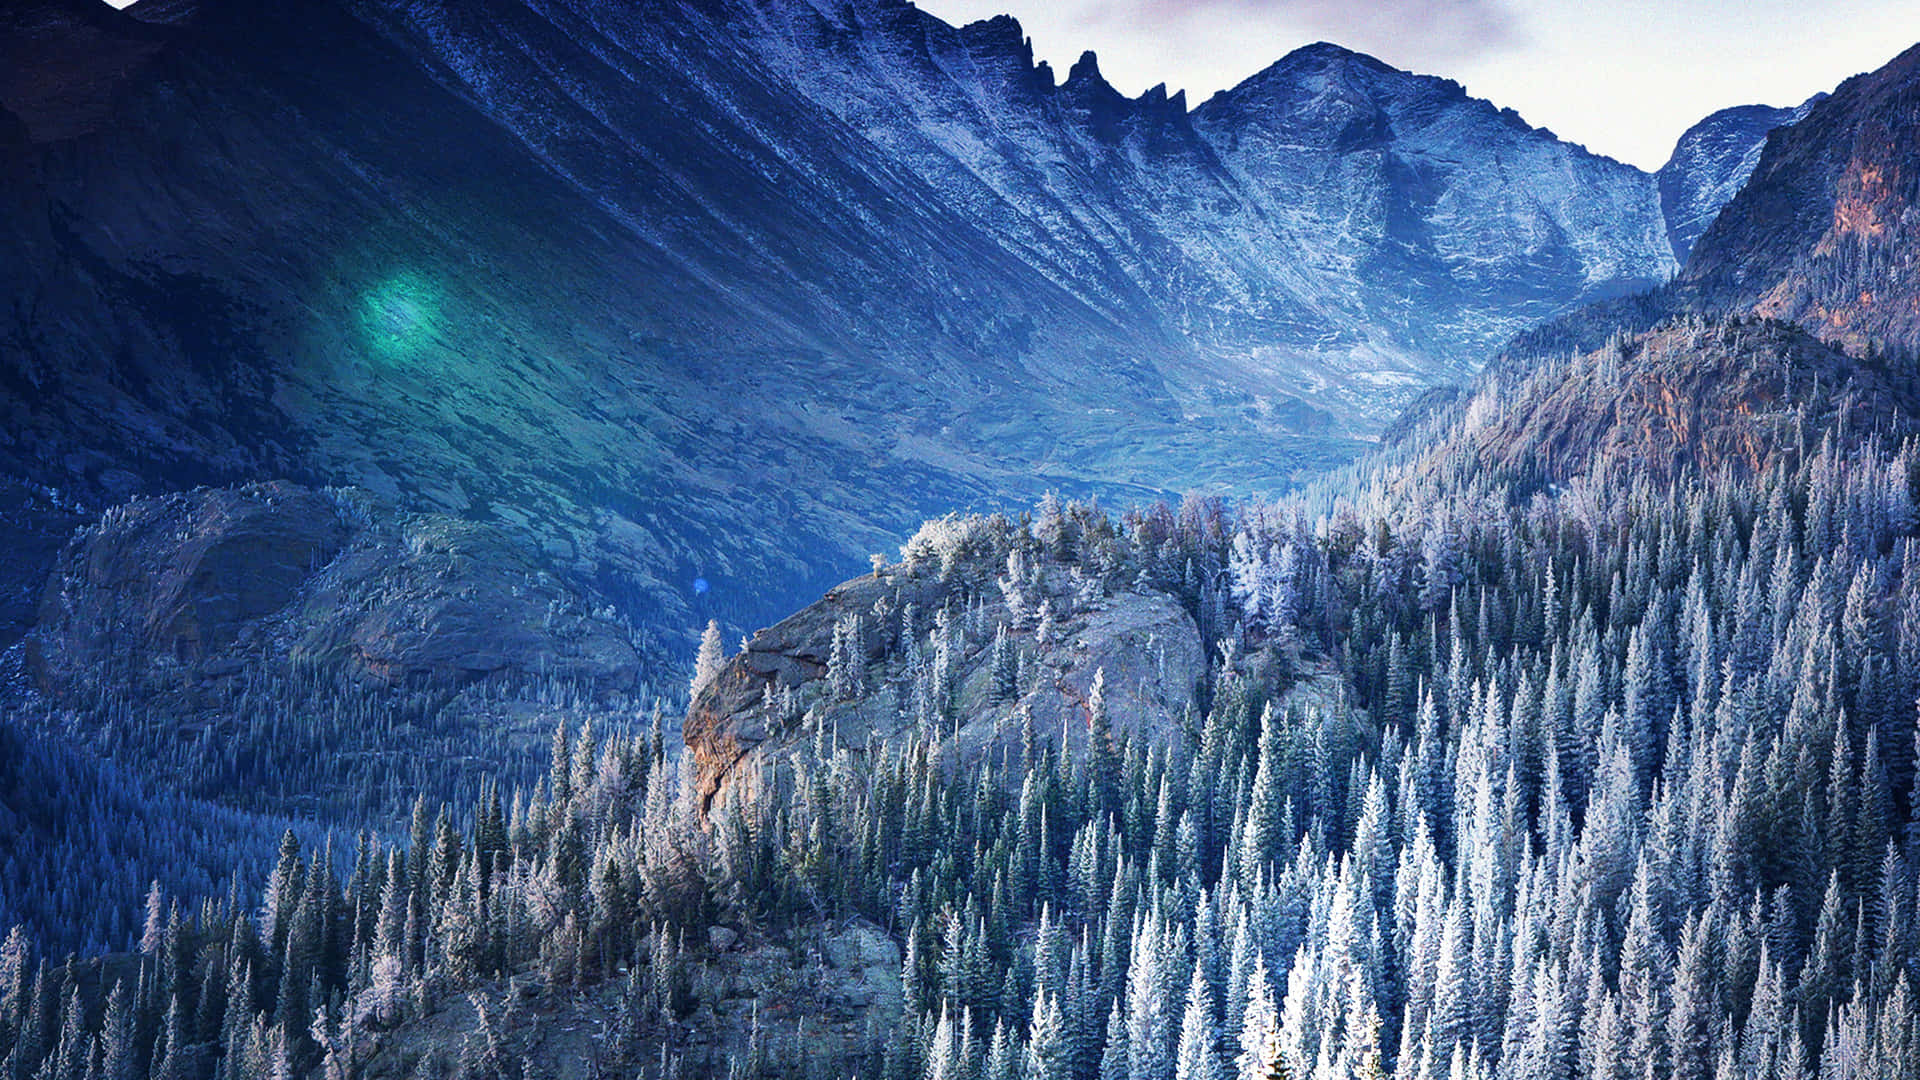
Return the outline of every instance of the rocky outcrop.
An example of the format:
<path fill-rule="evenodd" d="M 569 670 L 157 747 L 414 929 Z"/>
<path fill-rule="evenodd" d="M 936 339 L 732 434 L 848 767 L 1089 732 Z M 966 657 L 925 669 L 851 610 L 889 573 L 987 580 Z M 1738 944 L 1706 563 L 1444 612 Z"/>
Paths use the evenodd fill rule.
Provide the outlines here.
<path fill-rule="evenodd" d="M 53 687 L 79 687 L 106 678 L 126 679 L 160 694 L 183 693 L 263 665 L 342 666 L 356 678 L 392 683 L 459 684 L 497 673 L 552 676 L 607 689 L 631 689 L 637 680 L 637 656 L 620 627 L 586 609 L 582 598 L 540 568 L 532 556 L 490 528 L 442 516 L 394 514 L 358 491 L 317 491 L 285 483 L 262 483 L 235 488 L 207 489 L 122 504 L 73 538 L 48 586 L 29 652 L 38 673 Z"/>
<path fill-rule="evenodd" d="M 485 773 L 523 780 L 536 765 L 555 717 L 576 702 L 582 719 L 604 709 L 631 711 L 641 687 L 641 663 L 627 628 L 581 590 L 548 572 L 527 544 L 499 528 L 445 516 L 402 513 L 359 490 L 306 488 L 279 482 L 199 490 L 121 504 L 75 535 L 58 558 L 25 653 L 42 696 L 20 715 L 93 737 L 127 766 L 199 795 L 252 809 L 331 811 L 350 801 L 380 818 L 403 811 L 414 793 L 461 795 Z"/>
<path fill-rule="evenodd" d="M 33 652 L 43 673 L 64 680 L 96 665 L 112 665 L 119 672 L 222 669 L 221 659 L 245 629 L 291 605 L 302 585 L 337 556 L 351 532 L 336 503 L 322 493 L 283 484 L 263 484 L 240 489 L 201 492 L 117 506 L 70 544 L 43 603 Z"/>
<path fill-rule="evenodd" d="M 960 764 L 1003 752 L 1016 755 L 1030 733 L 1073 754 L 1084 752 L 1096 694 L 1116 733 L 1153 739 L 1166 736 L 1193 705 L 1206 662 L 1194 619 L 1176 597 L 1101 581 L 1060 565 L 1036 565 L 1013 603 L 991 570 L 900 565 L 846 582 L 809 607 L 754 635 L 693 698 L 684 728 L 702 794 L 709 804 L 733 782 L 812 744 L 824 729 L 838 745 L 860 750 L 915 735 L 937 742 L 946 760 Z M 858 641 L 850 654 L 835 639 Z"/>
<path fill-rule="evenodd" d="M 727 946 L 702 948 L 691 934 L 682 943 L 673 1013 L 664 1019 L 646 1005 L 653 972 L 637 967 L 629 976 L 586 987 L 556 986 L 534 971 L 435 1001 L 391 1030 L 363 1033 L 360 1074 L 372 1080 L 400 1080 L 425 1073 L 463 1075 L 482 1045 L 483 1020 L 506 1058 L 542 1080 L 586 1080 L 612 1075 L 645 1075 L 665 1056 L 678 1063 L 680 1076 L 724 1076 L 740 1062 L 758 1061 L 768 1075 L 869 1076 L 902 1021 L 902 948 L 881 928 L 858 917 L 843 923 L 806 926 L 784 943 L 719 927 Z"/>

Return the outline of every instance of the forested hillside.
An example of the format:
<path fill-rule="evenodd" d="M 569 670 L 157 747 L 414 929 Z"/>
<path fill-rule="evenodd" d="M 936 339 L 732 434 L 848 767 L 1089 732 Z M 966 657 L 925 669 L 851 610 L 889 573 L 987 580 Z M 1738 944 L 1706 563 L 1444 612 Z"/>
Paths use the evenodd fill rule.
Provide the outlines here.
<path fill-rule="evenodd" d="M 787 942 L 800 957 L 823 930 L 860 916 L 903 942 L 902 1016 L 873 1021 L 848 1066 L 869 1077 L 1209 1077 L 1213 1076 L 1620 1077 L 1911 1076 L 1920 1059 L 1910 978 L 1920 942 L 1911 819 L 1920 625 L 1914 447 L 1811 431 L 1758 475 L 1596 476 L 1555 497 L 1518 498 L 1485 483 L 1356 484 L 1365 495 L 1229 511 L 1205 501 L 1113 519 L 1082 506 L 935 523 L 879 576 L 894 591 L 937 587 L 947 599 L 932 615 L 907 616 L 877 657 L 845 650 L 821 671 L 773 677 L 774 725 L 804 735 L 702 812 L 688 759 L 653 737 L 556 733 L 552 774 L 531 792 L 490 792 L 471 810 L 417 813 L 408 845 L 363 838 L 353 853 L 284 846 L 260 905 L 211 902 L 156 916 L 141 959 L 97 970 L 9 951 L 0 1032 L 15 1076 L 132 1076 L 385 1075 L 522 1076 L 549 1072 L 487 1021 L 487 988 L 522 972 L 548 1009 L 611 1001 L 600 1064 L 620 1073 L 805 1075 L 822 1019 L 762 995 L 748 1032 L 728 1026 L 737 940 Z M 1060 753 L 1062 731 L 1022 721 L 1058 687 L 1040 676 L 1083 618 L 1155 595 L 1176 597 L 1205 633 L 1210 658 L 1193 708 L 1157 738 L 1127 736 L 1099 691 L 1069 725 L 1083 752 Z M 1014 737 L 969 755 L 940 658 L 1004 649 Z M 838 738 L 836 718 L 878 696 L 909 717 L 905 733 L 861 744 Z M 477 1026 L 449 1035 L 430 1021 L 472 989 Z"/>
<path fill-rule="evenodd" d="M 0 1080 L 669 1080 L 1386 1080 L 1920 1080 L 1920 406 L 1911 263 L 1920 49 L 1814 103 L 1788 128 L 1747 112 L 1695 129 L 1660 206 L 1651 178 L 1567 145 L 1445 82 L 1312 45 L 1192 113 L 1162 91 L 1121 99 L 1086 58 L 1058 85 L 1007 19 L 955 30 L 898 1 L 536 5 L 337 0 L 266 19 L 235 0 L 168 0 L 149 25 L 83 0 L 38 0 L 0 14 L 17 41 L 83 41 L 0 111 L 0 174 L 25 212 L 0 222 L 22 289 L 3 372 L 1 620 L 34 628 L 0 655 L 0 987 Z M 1281 498 L 1150 500 L 1177 483 L 1284 487 L 1351 450 L 1346 424 L 1554 311 L 1465 387 L 1423 394 L 1370 455 Z M 937 516 L 865 573 L 731 647 L 723 623 L 778 609 L 901 524 L 966 503 L 991 509 L 1057 486 L 1135 500 L 1117 511 L 1048 493 L 1032 511 Z M 690 684 L 657 657 L 704 621 Z M 297 479 L 133 497 L 142 490 L 276 474 Z"/>
<path fill-rule="evenodd" d="M 123 949 L 142 931 L 142 900 L 157 886 L 176 896 L 252 895 L 287 821 L 237 811 L 157 789 L 58 740 L 23 730 L 13 716 L 0 717 L 0 872 L 7 886 L 0 893 L 0 924 L 39 927 L 51 950 L 93 953 Z"/>

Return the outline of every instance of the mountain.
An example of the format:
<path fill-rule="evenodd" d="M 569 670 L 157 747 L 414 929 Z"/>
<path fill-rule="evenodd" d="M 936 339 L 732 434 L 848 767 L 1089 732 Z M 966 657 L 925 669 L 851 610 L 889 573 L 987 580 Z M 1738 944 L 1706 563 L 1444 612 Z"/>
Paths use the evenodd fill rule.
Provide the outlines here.
<path fill-rule="evenodd" d="M 1710 117 L 1684 135 L 1660 178 L 1680 246 L 1688 224 L 1704 225 L 1682 271 L 1667 288 L 1579 308 L 1536 326 L 1509 343 L 1479 376 L 1474 391 L 1425 424 L 1426 443 L 1415 439 L 1423 471 L 1464 475 L 1480 471 L 1521 483 L 1564 482 L 1572 477 L 1721 469 L 1753 473 L 1814 452 L 1826 435 L 1852 450 L 1866 437 L 1898 438 L 1912 431 L 1920 410 L 1913 356 L 1920 339 L 1920 291 L 1912 267 L 1914 209 L 1920 188 L 1920 51 L 1919 47 L 1792 110 L 1734 109 Z M 1718 214 L 1673 212 L 1735 179 L 1744 168 L 1752 175 Z"/>
<path fill-rule="evenodd" d="M 1823 306 L 1790 323 L 1740 302 L 1718 267 L 1762 224 L 1785 250 L 1755 250 L 1756 267 L 1820 275 L 1825 229 L 1758 215 L 1825 199 L 1795 162 L 1839 161 L 1834 223 L 1904 209 L 1892 196 L 1843 202 L 1907 156 L 1877 143 L 1891 92 L 1772 134 L 1741 213 L 1710 226 L 1679 285 L 1605 300 L 1536 328 L 1463 394 L 1427 390 L 1375 453 L 1276 501 L 1195 496 L 1120 513 L 1050 496 L 1031 513 L 951 513 L 925 523 L 899 551 L 729 651 L 717 626 L 701 642 L 682 748 L 616 714 L 573 725 L 597 684 L 637 680 L 642 662 L 599 595 L 542 568 L 570 554 L 536 515 L 430 513 L 436 495 L 262 481 L 123 501 L 62 543 L 29 648 L 0 651 L 0 676 L 24 659 L 47 694 L 94 698 L 113 723 L 91 730 L 86 702 L 0 717 L 0 916 L 30 919 L 0 942 L 0 1072 L 46 1078 L 796 1076 L 1188 1078 L 1239 1075 L 1912 1079 L 1920 1045 L 1914 994 L 1920 696 L 1920 368 L 1899 340 L 1832 340 Z M 555 362 L 492 370 L 441 340 L 476 301 L 419 273 L 374 289 L 357 325 L 410 394 L 454 394 L 459 428 L 378 430 L 408 441 L 368 452 L 396 477 L 436 478 L 436 437 L 538 433 L 565 444 Z M 222 764 L 202 795 L 268 799 L 293 770 L 432 780 L 518 720 L 551 748 L 547 770 L 417 803 L 405 835 L 368 815 L 351 845 L 290 828 L 269 856 L 265 819 L 209 808 L 167 764 Z M 212 447 L 217 408 L 148 431 L 137 403 L 248 387 L 244 365 L 207 365 L 143 387 L 109 354 L 97 383 L 124 411 L 46 415 Z M 4 165 L 45 171 L 112 130 L 125 85 L 23 113 L 18 131 L 80 132 Z M 64 212 L 0 223 L 65 245 L 68 286 L 110 284 L 131 303 L 140 275 L 84 258 Z M 145 48 L 74 50 L 62 62 L 168 75 L 182 1 Z M 8 514 L 85 516 L 68 491 L 24 478 L 0 504 Z M 1322 49 L 1291 59 L 1346 89 L 1384 73 Z M 303 717 L 318 672 L 347 677 L 361 695 Z M 430 706 L 449 688 L 488 714 L 463 731 Z M 543 476 L 531 443 L 473 458 Z M 352 51 L 314 34 L 315 64 L 414 54 Z M 281 425 L 289 462 L 340 449 Z M 585 128 L 552 131 L 554 159 L 580 153 Z M 554 412 L 472 413 L 490 394 Z M 100 469 L 100 491 L 139 487 L 141 474 Z M 478 197 L 451 171 L 427 195 Z M 69 941 L 126 953 L 57 959 Z M 137 214 L 87 244 L 135 238 Z M 1897 287 L 1896 249 L 1868 269 Z M 157 863 L 143 918 L 130 897 Z M 159 771 L 128 777 L 107 754 Z M 238 161 L 245 141 L 208 143 Z"/>
<path fill-rule="evenodd" d="M 264 19 L 238 0 L 169 3 L 143 21 L 86 0 L 10 4 L 0 123 L 0 283 L 13 301 L 0 317 L 0 460 L 10 544 L 34 557 L 8 565 L 7 615 L 18 627 L 66 529 L 130 495 L 269 478 L 364 488 L 411 511 L 457 514 L 531 531 L 550 566 L 604 594 L 672 657 L 709 616 L 743 627 L 766 622 L 946 508 L 1027 502 L 1046 489 L 1132 500 L 1171 490 L 1273 488 L 1342 461 L 1427 383 L 1462 380 L 1497 341 L 1570 303 L 1659 282 L 1675 269 L 1652 178 L 1558 140 L 1441 79 L 1407 74 L 1329 45 L 1307 47 L 1196 109 L 1161 91 L 1123 98 L 1085 57 L 1059 82 L 1008 18 L 954 28 L 896 0 L 539 4 L 316 0 Z"/>
<path fill-rule="evenodd" d="M 1535 362 L 1524 370 L 1505 369 L 1482 380 L 1471 394 L 1436 411 L 1416 454 L 1415 475 L 1471 478 L 1529 489 L 1581 477 L 1622 479 L 1643 474 L 1671 483 L 1685 476 L 1722 473 L 1751 477 L 1814 455 L 1827 439 L 1844 451 L 1857 452 L 1869 438 L 1891 443 L 1920 430 L 1920 376 L 1906 357 L 1852 355 L 1791 324 L 1749 316 L 1713 317 L 1682 314 L 1638 334 L 1622 334 L 1595 350 Z"/>
<path fill-rule="evenodd" d="M 1722 208 L 1737 194 L 1757 165 L 1770 131 L 1798 122 L 1825 94 L 1821 94 L 1793 109 L 1751 105 L 1725 109 L 1708 116 L 1682 134 L 1666 164 L 1655 174 L 1675 260 L 1684 265 L 1694 245 Z"/>
<path fill-rule="evenodd" d="M 1829 97 L 1810 106 L 1803 120 L 1772 135 L 1749 181 L 1701 237 L 1676 287 L 1688 303 L 1704 309 L 1746 311 L 1794 322 L 1823 339 L 1844 342 L 1853 348 L 1920 345 L 1920 276 L 1915 273 L 1916 210 L 1920 200 L 1920 47 L 1915 47 L 1877 71 L 1848 79 Z"/>
<path fill-rule="evenodd" d="M 628 631 L 598 597 L 580 593 L 541 567 L 537 548 L 512 530 L 446 515 L 405 514 L 362 491 L 264 483 L 131 500 L 77 534 L 60 555 L 23 654 L 36 693 L 12 703 L 21 722 L 56 731 L 165 789 L 251 811 L 277 812 L 339 824 L 397 824 L 417 797 L 465 802 L 486 782 L 532 782 L 525 765 L 543 753 L 554 721 L 630 723 L 646 706 L 637 695 L 641 664 Z"/>
<path fill-rule="evenodd" d="M 1331 44 L 1308 45 L 1191 111 L 1159 87 L 1130 102 L 1105 83 L 1093 54 L 1083 55 L 1057 89 L 1010 18 L 951 29 L 902 4 L 851 5 L 832 18 L 804 5 L 765 3 L 761 17 L 773 23 L 756 46 L 788 67 L 795 83 L 968 210 L 1006 248 L 1089 302 L 1119 297 L 1196 347 L 1217 392 L 1287 393 L 1329 410 L 1340 421 L 1387 414 L 1408 389 L 1441 374 L 1464 374 L 1513 330 L 1580 297 L 1663 280 L 1674 268 L 1655 237 L 1661 219 L 1644 174 L 1570 146 L 1438 78 L 1410 74 Z M 815 61 L 823 42 L 834 62 Z"/>

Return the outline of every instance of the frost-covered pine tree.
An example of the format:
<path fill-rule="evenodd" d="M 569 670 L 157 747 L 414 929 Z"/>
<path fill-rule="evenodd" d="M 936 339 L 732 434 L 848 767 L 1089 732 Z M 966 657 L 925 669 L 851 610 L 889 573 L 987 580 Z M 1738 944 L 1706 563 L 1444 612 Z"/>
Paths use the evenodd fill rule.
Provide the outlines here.
<path fill-rule="evenodd" d="M 1238 1080 L 1267 1080 L 1283 1067 L 1280 1021 L 1271 979 L 1263 956 L 1256 952 L 1248 980 L 1247 1000 L 1238 1043 L 1239 1053 L 1236 1064 Z"/>
<path fill-rule="evenodd" d="M 690 686 L 690 696 L 695 698 L 718 677 L 725 661 L 724 644 L 717 620 L 710 620 L 702 636 L 696 655 L 694 670 Z"/>
<path fill-rule="evenodd" d="M 1187 994 L 1175 1064 L 1175 1080 L 1223 1080 L 1216 1048 L 1218 1039 L 1215 1025 L 1212 991 L 1202 967 L 1196 964 Z"/>
<path fill-rule="evenodd" d="M 1025 1080 L 1068 1080 L 1071 1075 L 1072 1055 L 1066 1036 L 1064 1019 L 1059 997 L 1043 994 L 1035 999 L 1025 1056 Z"/>

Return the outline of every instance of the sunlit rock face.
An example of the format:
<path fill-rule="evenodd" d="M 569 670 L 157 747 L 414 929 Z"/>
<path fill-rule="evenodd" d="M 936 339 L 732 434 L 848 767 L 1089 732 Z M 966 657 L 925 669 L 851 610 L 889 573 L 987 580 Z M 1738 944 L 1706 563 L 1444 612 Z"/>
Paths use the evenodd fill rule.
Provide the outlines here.
<path fill-rule="evenodd" d="M 1196 717 L 1206 658 L 1195 616 L 1177 596 L 1092 569 L 1032 558 L 1023 589 L 1007 590 L 1002 536 L 968 542 L 970 553 L 951 560 L 918 557 L 839 584 L 819 600 L 756 634 L 710 679 L 695 687 L 684 728 L 704 806 L 724 806 L 738 784 L 790 782 L 781 770 L 826 742 L 865 752 L 904 747 L 917 735 L 947 768 L 989 759 L 1018 760 L 1024 747 L 1043 739 L 1065 754 L 1085 755 L 1097 709 L 1105 729 L 1155 745 Z"/>
<path fill-rule="evenodd" d="M 554 570 L 595 585 L 674 657 L 709 617 L 746 629 L 837 582 L 933 512 L 1030 500 L 1049 488 L 1124 501 L 1192 487 L 1267 491 L 1346 459 L 1426 384 L 1457 380 L 1508 333 L 1579 299 L 1658 282 L 1674 268 L 1652 178 L 1559 141 L 1440 79 L 1409 75 L 1332 46 L 1307 48 L 1197 109 L 1159 91 L 1126 100 L 1085 60 L 1064 78 L 1038 64 L 1011 19 L 954 28 L 893 0 L 821 8 L 788 0 L 652 6 L 316 0 L 264 19 L 241 2 L 173 4 L 169 18 L 133 23 L 104 7 L 35 0 L 35 32 L 125 44 L 61 56 L 46 85 L 102 88 L 79 113 L 43 95 L 1 97 L 0 167 L 0 361 L 0 471 L 23 493 L 6 506 L 67 505 L 80 517 L 129 494 L 270 476 L 363 487 L 402 505 L 526 528 Z M 73 521 L 22 511 L 9 534 L 44 553 Z M 6 572 L 9 596 L 46 571 L 44 555 Z"/>
<path fill-rule="evenodd" d="M 1772 136 L 1748 184 L 1703 235 L 1679 283 L 1687 297 L 1706 307 L 1747 311 L 1800 323 L 1821 339 L 1839 341 L 1858 351 L 1869 345 L 1920 347 L 1920 273 L 1916 273 L 1915 252 L 1920 250 L 1920 50 L 1916 46 L 1877 71 L 1847 80 L 1829 97 L 1811 106 L 1802 121 Z"/>

